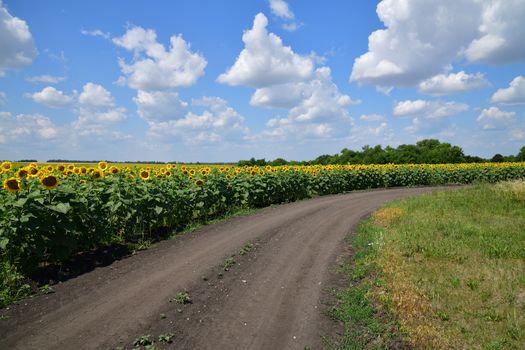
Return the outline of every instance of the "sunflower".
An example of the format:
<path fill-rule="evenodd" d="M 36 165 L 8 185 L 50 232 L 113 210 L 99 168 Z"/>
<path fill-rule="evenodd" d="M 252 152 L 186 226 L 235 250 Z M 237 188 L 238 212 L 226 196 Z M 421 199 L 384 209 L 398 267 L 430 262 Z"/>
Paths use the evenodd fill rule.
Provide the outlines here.
<path fill-rule="evenodd" d="M 39 171 L 37 168 L 31 166 L 28 168 L 28 172 L 30 176 L 36 177 L 38 175 Z"/>
<path fill-rule="evenodd" d="M 103 172 L 99 170 L 93 170 L 93 173 L 92 171 L 91 175 L 93 179 L 98 179 L 102 177 L 103 176 Z"/>
<path fill-rule="evenodd" d="M 67 167 L 63 164 L 61 164 L 57 166 L 57 170 L 61 172 L 64 172 L 66 168 Z"/>
<path fill-rule="evenodd" d="M 57 177 L 53 175 L 48 175 L 42 178 L 41 179 L 41 183 L 43 187 L 49 190 L 54 189 L 58 187 L 59 182 Z"/>
<path fill-rule="evenodd" d="M 109 170 L 109 172 L 113 174 L 117 174 L 119 171 L 119 169 L 115 166 L 111 166 Z"/>
<path fill-rule="evenodd" d="M 190 173 L 186 170 L 183 170 L 183 175 L 187 175 Z"/>
<path fill-rule="evenodd" d="M 2 170 L 5 171 L 10 170 L 12 167 L 12 163 L 9 161 L 6 161 L 2 162 L 0 166 L 1 166 Z"/>
<path fill-rule="evenodd" d="M 53 172 L 54 169 L 53 166 L 50 165 L 46 167 L 46 170 L 49 172 Z"/>
<path fill-rule="evenodd" d="M 104 161 L 102 161 L 98 163 L 98 166 L 100 170 L 106 170 L 108 167 L 108 163 Z"/>
<path fill-rule="evenodd" d="M 191 176 L 195 175 L 196 172 L 195 169 L 190 169 L 189 171 L 190 175 L 193 175 Z"/>
<path fill-rule="evenodd" d="M 82 174 L 86 174 L 87 172 L 87 168 L 86 167 L 82 167 L 81 166 L 80 171 Z"/>
<path fill-rule="evenodd" d="M 7 191 L 12 192 L 18 192 L 22 190 L 20 181 L 16 178 L 14 177 L 12 177 L 5 180 L 4 179 L 3 186 Z"/>
<path fill-rule="evenodd" d="M 169 177 L 170 176 L 172 175 L 171 171 L 166 171 L 165 176 Z"/>
<path fill-rule="evenodd" d="M 75 169 L 75 165 L 73 164 L 68 164 L 67 167 L 68 170 L 73 171 Z"/>
<path fill-rule="evenodd" d="M 207 174 L 207 170 L 204 168 L 200 170 L 200 172 L 202 176 L 206 176 Z"/>
<path fill-rule="evenodd" d="M 28 171 L 24 168 L 20 168 L 17 172 L 17 177 L 20 178 L 24 178 L 28 176 Z"/>
<path fill-rule="evenodd" d="M 257 171 L 253 170 L 249 173 L 253 176 L 255 176 L 257 173 Z"/>
<path fill-rule="evenodd" d="M 149 180 L 150 178 L 150 172 L 147 170 L 141 170 L 139 174 L 140 178 L 143 180 Z"/>
<path fill-rule="evenodd" d="M 232 178 L 230 174 L 227 174 L 226 177 L 227 180 L 230 180 Z"/>
<path fill-rule="evenodd" d="M 204 181 L 200 179 L 198 180 L 196 180 L 195 183 L 196 186 L 201 187 L 204 185 Z"/>

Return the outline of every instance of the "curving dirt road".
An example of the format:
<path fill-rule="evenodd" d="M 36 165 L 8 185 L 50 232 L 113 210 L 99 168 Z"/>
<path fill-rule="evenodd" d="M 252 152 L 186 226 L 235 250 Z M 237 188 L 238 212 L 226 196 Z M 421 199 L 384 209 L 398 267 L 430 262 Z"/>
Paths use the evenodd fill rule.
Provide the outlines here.
<path fill-rule="evenodd" d="M 154 343 L 162 349 L 317 349 L 322 347 L 321 335 L 333 332 L 335 326 L 323 314 L 324 294 L 334 275 L 331 270 L 345 246 L 342 242 L 360 220 L 387 201 L 443 189 L 439 188 L 414 188 L 367 191 L 324 197 L 263 209 L 253 215 L 236 218 L 205 227 L 175 240 L 163 241 L 148 250 L 55 286 L 55 293 L 32 298 L 0 311 L 0 349 L 109 349 L 121 346 L 130 350 L 134 338 L 149 334 L 155 339 L 161 334 L 174 333 L 172 344 Z M 172 300 L 178 292 L 187 290 L 193 299 L 191 304 L 181 305 Z M 233 254 L 235 263 L 227 272 L 223 267 L 225 260 Z M 254 247 L 246 254 L 240 255 L 238 250 L 248 242 Z"/>

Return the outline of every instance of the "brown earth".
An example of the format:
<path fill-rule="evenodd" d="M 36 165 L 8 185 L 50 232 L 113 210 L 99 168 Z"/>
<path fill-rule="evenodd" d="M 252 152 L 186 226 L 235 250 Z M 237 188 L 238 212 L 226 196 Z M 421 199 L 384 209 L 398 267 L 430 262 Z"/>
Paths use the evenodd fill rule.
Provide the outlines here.
<path fill-rule="evenodd" d="M 174 334 L 172 344 L 154 342 L 160 349 L 318 349 L 323 347 L 322 335 L 332 336 L 341 329 L 324 315 L 328 293 L 327 288 L 337 284 L 338 274 L 333 270 L 345 250 L 344 240 L 360 220 L 387 201 L 444 189 L 440 188 L 413 188 L 370 191 L 324 197 L 262 209 L 253 215 L 235 218 L 205 227 L 176 239 L 163 241 L 145 251 L 54 286 L 55 293 L 33 297 L 0 311 L 0 349 L 112 349 L 118 346 L 130 349 L 135 338 L 148 334 L 157 339 L 160 334 Z M 186 291 L 191 295 L 192 304 L 179 305 L 173 300 L 179 291 Z M 223 267 L 226 259 L 232 256 L 235 263 L 227 272 Z M 242 256 L 238 250 L 248 242 L 254 247 Z"/>

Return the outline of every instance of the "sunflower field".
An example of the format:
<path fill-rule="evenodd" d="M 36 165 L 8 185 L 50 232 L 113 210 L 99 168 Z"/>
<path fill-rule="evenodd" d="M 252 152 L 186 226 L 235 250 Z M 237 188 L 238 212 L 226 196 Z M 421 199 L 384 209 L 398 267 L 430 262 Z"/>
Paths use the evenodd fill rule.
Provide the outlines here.
<path fill-rule="evenodd" d="M 256 208 L 318 196 L 372 188 L 453 184 L 467 184 L 475 182 L 495 182 L 525 177 L 525 163 L 483 163 L 428 165 L 349 165 L 254 167 L 163 165 L 140 166 L 99 163 L 94 165 L 68 164 L 17 164 L 6 161 L 0 164 L 0 180 L 4 186 L 0 193 L 0 261 L 3 270 L 15 270 L 22 274 L 30 273 L 43 264 L 60 263 L 77 253 L 116 243 L 143 241 L 159 230 L 173 230 L 192 223 L 242 208 Z"/>

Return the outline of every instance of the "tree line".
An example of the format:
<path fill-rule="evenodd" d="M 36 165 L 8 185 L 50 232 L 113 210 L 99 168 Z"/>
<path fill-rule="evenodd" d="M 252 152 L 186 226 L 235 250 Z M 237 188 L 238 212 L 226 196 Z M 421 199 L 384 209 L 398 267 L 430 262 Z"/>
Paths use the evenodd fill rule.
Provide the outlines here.
<path fill-rule="evenodd" d="M 496 154 L 490 159 L 484 158 L 477 156 L 465 155 L 463 149 L 458 146 L 454 146 L 449 143 L 442 143 L 436 139 L 427 139 L 419 141 L 415 144 L 403 144 L 395 148 L 388 146 L 384 148 L 380 145 L 372 147 L 367 145 L 363 147 L 361 151 L 356 151 L 345 148 L 338 154 L 331 155 L 327 154 L 321 155 L 314 159 L 309 161 L 288 161 L 282 158 L 278 158 L 270 161 L 252 158 L 248 160 L 239 160 L 238 166 L 251 165 L 256 165 L 260 166 L 269 165 L 308 165 L 349 164 L 386 164 L 390 163 L 399 164 L 424 164 L 464 163 L 483 162 L 510 162 L 525 161 L 525 145 L 521 148 L 517 155 L 504 156 L 500 154 Z"/>

